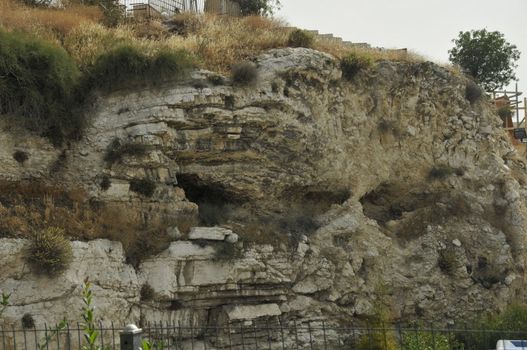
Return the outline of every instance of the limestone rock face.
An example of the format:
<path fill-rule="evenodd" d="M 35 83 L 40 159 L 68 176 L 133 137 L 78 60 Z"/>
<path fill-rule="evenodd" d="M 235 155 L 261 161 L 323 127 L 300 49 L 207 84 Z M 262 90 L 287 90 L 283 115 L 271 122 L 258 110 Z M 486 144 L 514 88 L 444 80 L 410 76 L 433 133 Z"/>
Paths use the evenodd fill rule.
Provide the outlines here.
<path fill-rule="evenodd" d="M 10 303 L 13 305 L 6 309 L 3 322 L 20 324 L 21 316 L 27 313 L 31 314 L 37 324 L 53 324 L 64 318 L 74 321 L 80 321 L 82 302 L 82 283 L 87 279 L 93 283 L 93 293 L 98 295 L 97 312 L 104 320 L 137 318 L 139 314 L 131 306 L 138 302 L 139 288 L 137 276 L 133 267 L 125 263 L 122 244 L 105 240 L 96 240 L 88 242 L 72 242 L 73 260 L 70 267 L 58 276 L 53 278 L 43 275 L 35 275 L 24 261 L 25 250 L 29 242 L 21 239 L 2 239 L 0 245 L 2 272 L 0 276 L 0 285 L 2 291 L 11 293 Z"/>
<path fill-rule="evenodd" d="M 54 177 L 63 186 L 82 186 L 92 201 L 114 205 L 124 217 L 136 217 L 149 233 L 162 222 L 172 242 L 167 249 L 138 263 L 135 269 L 126 263 L 121 244 L 107 241 L 72 242 L 75 258 L 70 268 L 55 280 L 32 275 L 22 260 L 24 240 L 0 239 L 0 290 L 14 291 L 14 306 L 7 311 L 6 322 L 13 322 L 26 311 L 43 318 L 52 316 L 43 310 L 51 305 L 56 319 L 78 306 L 80 283 L 89 276 L 98 302 L 106 317 L 117 322 L 175 321 L 200 327 L 223 320 L 294 319 L 300 322 L 353 322 L 375 313 L 379 305 L 389 305 L 395 319 L 422 318 L 444 322 L 506 305 L 514 297 L 523 295 L 525 261 L 527 172 L 525 162 L 516 154 L 490 105 L 483 99 L 471 105 L 464 97 L 467 80 L 431 63 L 378 62 L 349 81 L 342 78 L 338 61 L 326 54 L 302 48 L 271 50 L 257 59 L 259 81 L 252 87 L 236 87 L 229 84 L 196 88 L 190 81 L 168 83 L 155 88 L 116 92 L 97 101 L 84 137 L 66 149 L 66 163 Z M 29 176 L 46 178 L 52 160 L 60 154 L 39 138 L 22 138 L 0 130 L 0 177 L 11 180 Z M 140 154 L 123 154 L 120 160 L 111 164 L 103 158 L 114 140 L 141 145 L 145 151 Z M 131 180 L 148 179 L 157 185 L 150 198 L 129 189 Z M 18 146 L 42 156 L 22 166 L 10 157 Z M 153 299 L 140 301 L 140 291 L 145 284 L 153 289 Z M 210 72 L 198 71 L 191 79 L 205 82 Z M 190 215 L 197 222 L 181 224 L 180 214 Z M 109 188 L 99 186 L 103 176 L 111 180 Z"/>

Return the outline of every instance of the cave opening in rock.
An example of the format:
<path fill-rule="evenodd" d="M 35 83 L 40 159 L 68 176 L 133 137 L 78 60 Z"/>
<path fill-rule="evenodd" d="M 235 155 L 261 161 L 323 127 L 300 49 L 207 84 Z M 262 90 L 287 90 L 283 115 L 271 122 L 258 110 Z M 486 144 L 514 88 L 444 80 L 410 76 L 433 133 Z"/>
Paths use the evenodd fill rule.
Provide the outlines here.
<path fill-rule="evenodd" d="M 178 174 L 178 186 L 184 190 L 188 200 L 198 204 L 199 221 L 200 225 L 207 226 L 213 226 L 222 224 L 226 222 L 234 209 L 238 206 L 242 204 L 242 200 L 233 193 L 227 190 L 224 185 L 217 183 L 210 183 L 205 181 L 195 174 Z"/>
<path fill-rule="evenodd" d="M 410 186 L 403 186 L 393 183 L 383 183 L 360 198 L 360 202 L 362 205 L 364 214 L 368 217 L 383 225 L 392 220 L 399 220 L 403 219 L 403 214 L 417 211 L 421 209 L 435 207 L 438 202 L 450 203 L 448 192 L 436 191 L 431 191 L 418 185 Z"/>
<path fill-rule="evenodd" d="M 363 211 L 365 215 L 383 225 L 390 220 L 397 220 L 401 218 L 404 210 L 405 209 L 400 201 L 400 197 L 401 193 L 397 193 L 391 185 L 387 184 L 383 184 L 366 194 L 359 200 L 363 207 Z"/>

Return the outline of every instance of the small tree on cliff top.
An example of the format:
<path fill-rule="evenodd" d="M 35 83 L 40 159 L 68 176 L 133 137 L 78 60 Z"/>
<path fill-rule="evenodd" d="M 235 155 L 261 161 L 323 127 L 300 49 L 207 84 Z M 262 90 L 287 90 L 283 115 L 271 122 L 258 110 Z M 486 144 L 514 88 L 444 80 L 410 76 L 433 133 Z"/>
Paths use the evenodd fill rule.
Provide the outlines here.
<path fill-rule="evenodd" d="M 513 70 L 517 67 L 516 62 L 520 58 L 520 53 L 515 46 L 506 41 L 503 34 L 497 31 L 491 32 L 483 29 L 464 32 L 460 32 L 458 38 L 452 40 L 456 46 L 449 51 L 449 57 L 450 61 L 460 66 L 465 72 L 473 77 L 477 83 L 483 87 L 486 91 L 493 91 L 501 88 L 516 78 Z"/>

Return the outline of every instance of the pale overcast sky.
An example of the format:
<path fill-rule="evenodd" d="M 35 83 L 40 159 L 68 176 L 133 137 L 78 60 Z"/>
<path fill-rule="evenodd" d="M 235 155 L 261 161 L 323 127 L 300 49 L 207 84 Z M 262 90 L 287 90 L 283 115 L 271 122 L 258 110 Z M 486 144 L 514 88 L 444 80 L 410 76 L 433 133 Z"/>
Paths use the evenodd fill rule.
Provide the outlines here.
<path fill-rule="evenodd" d="M 407 0 L 282 0 L 282 9 L 275 14 L 295 26 L 306 29 L 317 29 L 322 33 L 332 33 L 352 42 L 367 42 L 374 46 L 393 48 L 407 48 L 437 62 L 448 62 L 448 50 L 454 45 L 451 41 L 461 31 L 485 28 L 490 31 L 499 30 L 509 42 L 516 45 L 522 54 L 516 72 L 520 89 L 527 94 L 527 0 Z"/>

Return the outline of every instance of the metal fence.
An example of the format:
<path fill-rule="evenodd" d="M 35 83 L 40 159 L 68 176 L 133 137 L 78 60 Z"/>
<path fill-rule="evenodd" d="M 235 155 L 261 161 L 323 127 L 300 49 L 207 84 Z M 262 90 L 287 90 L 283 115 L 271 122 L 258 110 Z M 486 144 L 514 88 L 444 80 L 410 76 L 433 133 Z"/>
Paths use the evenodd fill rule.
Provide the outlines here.
<path fill-rule="evenodd" d="M 222 15 L 239 16 L 241 12 L 239 4 L 231 0 L 118 0 L 127 17 L 136 19 L 151 18 L 160 18 L 169 17 L 179 13 L 189 12 L 196 13 L 212 13 Z"/>
<path fill-rule="evenodd" d="M 495 349 L 497 339 L 526 339 L 527 332 L 518 332 L 498 330 L 470 329 L 463 327 L 445 327 L 421 326 L 383 325 L 359 327 L 344 327 L 328 326 L 325 322 L 317 321 L 300 323 L 283 321 L 278 323 L 260 322 L 245 322 L 231 323 L 219 326 L 194 327 L 191 322 L 189 327 L 167 322 L 145 325 L 140 333 L 134 335 L 148 341 L 153 349 L 196 350 L 217 349 L 242 350 L 265 349 L 271 350 L 302 349 L 311 350 L 348 349 L 371 350 L 418 350 L 474 350 Z M 41 328 L 0 328 L 0 350 L 62 350 L 82 349 L 86 345 L 82 325 L 77 324 L 57 331 L 54 326 L 45 325 Z M 97 328 L 99 335 L 94 349 L 134 350 L 121 341 L 126 334 L 121 326 L 99 324 Z M 521 342 L 521 345 L 527 348 L 527 342 Z"/>

